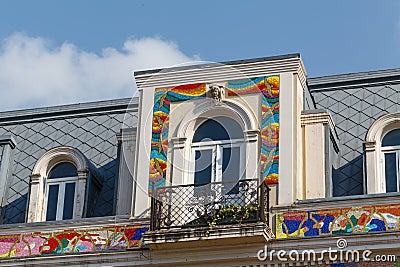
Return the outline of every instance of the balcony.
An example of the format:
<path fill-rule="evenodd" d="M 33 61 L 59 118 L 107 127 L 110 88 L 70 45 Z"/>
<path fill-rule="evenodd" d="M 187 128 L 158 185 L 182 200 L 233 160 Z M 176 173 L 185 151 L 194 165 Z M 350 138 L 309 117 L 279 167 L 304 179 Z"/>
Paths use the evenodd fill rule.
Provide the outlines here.
<path fill-rule="evenodd" d="M 257 179 L 249 179 L 232 182 L 218 182 L 203 184 L 196 184 L 162 187 L 154 191 L 152 200 L 151 215 L 151 230 L 156 230 L 173 228 L 200 227 L 204 226 L 212 228 L 217 225 L 236 224 L 240 224 L 252 222 L 268 222 L 268 212 L 266 208 L 268 205 L 268 188 L 263 182 L 260 187 Z"/>
<path fill-rule="evenodd" d="M 241 237 L 245 236 L 257 237 L 258 241 L 265 240 L 265 232 L 268 228 L 269 220 L 269 187 L 264 183 L 259 183 L 258 179 L 247 179 L 245 180 L 226 182 L 216 182 L 204 184 L 196 184 L 161 187 L 153 191 L 151 207 L 151 231 L 144 236 L 145 243 L 151 245 L 178 241 L 212 239 L 224 237 Z"/>

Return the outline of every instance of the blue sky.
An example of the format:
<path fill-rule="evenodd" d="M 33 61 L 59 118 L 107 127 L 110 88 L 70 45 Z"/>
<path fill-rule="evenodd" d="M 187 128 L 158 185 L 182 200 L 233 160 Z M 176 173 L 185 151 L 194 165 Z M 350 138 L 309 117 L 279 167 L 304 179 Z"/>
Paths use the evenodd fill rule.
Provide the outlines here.
<path fill-rule="evenodd" d="M 163 67 L 194 60 L 217 62 L 300 52 L 310 77 L 335 74 L 400 67 L 400 1 L 368 1 L 364 0 L 314 1 L 160 1 L 121 0 L 115 1 L 88 0 L 84 1 L 55 1 L 45 0 L 27 1 L 0 1 L 0 93 L 12 96 L 14 101 L 1 97 L 0 110 L 69 103 L 131 96 L 135 90 L 130 73 L 134 70 Z"/>

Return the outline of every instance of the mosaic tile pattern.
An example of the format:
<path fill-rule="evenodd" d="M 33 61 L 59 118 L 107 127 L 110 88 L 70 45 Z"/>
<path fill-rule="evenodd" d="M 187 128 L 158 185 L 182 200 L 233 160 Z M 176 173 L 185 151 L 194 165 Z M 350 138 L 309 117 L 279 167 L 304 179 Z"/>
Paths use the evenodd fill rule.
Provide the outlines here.
<path fill-rule="evenodd" d="M 313 236 L 319 236 L 338 235 L 365 232 L 382 232 L 395 231 L 400 229 L 400 204 L 394 204 L 392 205 L 384 205 L 357 207 L 340 208 L 334 209 L 284 212 L 276 214 L 276 238 L 306 237 Z"/>
<path fill-rule="evenodd" d="M 110 226 L 88 229 L 72 229 L 56 232 L 38 232 L 24 233 L 5 235 L 0 235 L 0 258 L 29 256 L 53 254 L 55 255 L 73 253 L 114 251 L 138 248 L 139 249 L 145 246 L 142 240 L 142 234 L 149 230 L 149 225 L 125 225 L 121 226 Z"/>
<path fill-rule="evenodd" d="M 257 93 L 262 93 L 262 130 L 261 134 L 262 138 L 261 157 L 261 162 L 263 177 L 264 181 L 268 184 L 273 184 L 278 183 L 279 146 L 279 100 L 280 80 L 280 76 L 266 76 L 264 77 L 252 78 L 248 79 L 231 81 L 228 82 L 228 95 L 230 96 Z"/>
<path fill-rule="evenodd" d="M 279 76 L 268 76 L 241 80 L 228 81 L 228 96 L 232 96 L 255 93 L 262 93 L 262 139 L 261 160 L 264 180 L 269 184 L 278 183 L 279 139 L 279 87 L 280 83 Z M 170 104 L 171 102 L 188 100 L 198 98 L 204 98 L 206 95 L 206 83 L 185 85 L 166 88 L 159 88 L 155 90 L 153 114 L 152 139 L 150 161 L 149 193 L 151 194 L 154 185 L 154 189 L 165 186 L 166 182 L 167 155 L 168 145 L 168 133 Z"/>
<path fill-rule="evenodd" d="M 152 138 L 151 148 L 150 163 L 149 188 L 149 194 L 151 194 L 154 183 L 154 189 L 165 186 L 166 180 L 167 157 L 168 141 L 168 132 L 169 122 L 170 104 L 173 102 L 199 98 L 204 98 L 206 95 L 206 86 L 205 82 L 200 84 L 194 84 L 155 89 L 153 115 Z"/>

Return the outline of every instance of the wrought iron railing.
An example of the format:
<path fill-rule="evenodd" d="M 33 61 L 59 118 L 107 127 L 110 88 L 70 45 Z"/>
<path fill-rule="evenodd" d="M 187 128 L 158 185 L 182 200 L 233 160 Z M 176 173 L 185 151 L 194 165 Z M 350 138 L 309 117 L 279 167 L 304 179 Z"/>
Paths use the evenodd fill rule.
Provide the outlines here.
<path fill-rule="evenodd" d="M 212 227 L 216 225 L 255 222 L 261 221 L 268 223 L 269 191 L 268 186 L 262 182 L 260 186 L 258 179 L 249 179 L 240 181 L 224 182 L 218 182 L 196 185 L 192 184 L 188 185 L 184 185 L 163 187 L 153 190 L 151 209 L 151 230 L 180 227 L 179 228 L 185 227 L 206 226 Z"/>

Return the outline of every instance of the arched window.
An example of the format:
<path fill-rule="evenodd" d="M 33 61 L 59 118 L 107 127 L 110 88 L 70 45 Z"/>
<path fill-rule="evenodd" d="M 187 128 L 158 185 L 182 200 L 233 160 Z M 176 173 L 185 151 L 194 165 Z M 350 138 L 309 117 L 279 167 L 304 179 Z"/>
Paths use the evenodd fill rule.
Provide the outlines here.
<path fill-rule="evenodd" d="M 30 176 L 30 187 L 27 222 L 35 222 L 74 219 L 79 219 L 83 217 L 90 217 L 92 214 L 93 206 L 99 191 L 101 188 L 103 180 L 101 175 L 85 156 L 78 149 L 63 146 L 54 148 L 48 151 L 41 156 L 36 163 Z"/>
<path fill-rule="evenodd" d="M 243 129 L 235 120 L 228 117 L 220 116 L 204 120 L 197 129 L 194 134 L 191 147 L 192 152 L 193 172 L 193 183 L 199 185 L 214 182 L 225 182 L 232 185 L 225 193 L 237 193 L 238 189 L 235 182 L 243 178 L 243 170 L 244 138 Z"/>
<path fill-rule="evenodd" d="M 45 195 L 46 207 L 44 216 L 47 221 L 61 220 L 72 219 L 76 198 L 76 184 L 78 179 L 78 175 L 77 168 L 72 163 L 68 162 L 59 163 L 51 169 L 47 177 L 46 184 Z"/>
<path fill-rule="evenodd" d="M 383 116 L 376 120 L 371 126 L 366 136 L 365 148 L 365 152 L 367 187 L 367 193 L 372 194 L 392 192 L 400 192 L 400 112 L 396 113 L 390 113 Z"/>
<path fill-rule="evenodd" d="M 400 129 L 395 129 L 390 131 L 382 138 L 381 147 L 383 163 L 383 169 L 385 177 L 386 187 L 386 192 L 399 192 L 399 177 L 400 179 L 399 171 L 400 163 L 399 165 L 400 155 Z"/>

